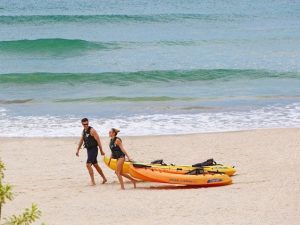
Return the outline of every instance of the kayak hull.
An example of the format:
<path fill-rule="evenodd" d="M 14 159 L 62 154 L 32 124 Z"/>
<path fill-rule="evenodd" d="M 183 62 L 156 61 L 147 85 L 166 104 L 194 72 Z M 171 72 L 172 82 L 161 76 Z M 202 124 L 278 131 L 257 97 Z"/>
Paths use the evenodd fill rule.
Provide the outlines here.
<path fill-rule="evenodd" d="M 164 172 L 157 168 L 146 167 L 142 168 L 137 168 L 130 164 L 129 172 L 132 177 L 146 181 L 162 183 L 193 186 L 209 187 L 212 186 L 221 186 L 231 184 L 232 182 L 231 178 L 225 174 L 215 174 L 207 173 L 196 175 L 178 174 L 174 173 L 170 173 Z"/>

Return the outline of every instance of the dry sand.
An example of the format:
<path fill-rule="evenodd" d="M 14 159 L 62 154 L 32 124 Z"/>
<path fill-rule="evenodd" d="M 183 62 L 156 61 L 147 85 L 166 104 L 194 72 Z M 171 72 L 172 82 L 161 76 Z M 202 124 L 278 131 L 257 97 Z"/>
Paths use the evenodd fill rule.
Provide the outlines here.
<path fill-rule="evenodd" d="M 133 159 L 148 162 L 155 159 L 163 158 L 167 162 L 181 164 L 189 164 L 203 161 L 212 156 L 219 162 L 237 166 L 238 173 L 233 178 L 234 183 L 229 186 L 210 188 L 178 188 L 171 186 L 152 183 L 138 183 L 138 189 L 133 189 L 131 183 L 126 183 L 127 191 L 121 191 L 114 173 L 105 167 L 101 160 L 100 164 L 108 178 L 108 184 L 100 185 L 100 176 L 97 176 L 97 185 L 93 187 L 88 186 L 89 178 L 85 167 L 86 153 L 84 149 L 78 159 L 75 155 L 78 138 L 0 138 L 0 154 L 7 167 L 6 176 L 6 181 L 14 184 L 15 200 L 5 205 L 4 216 L 19 212 L 33 202 L 37 203 L 43 213 L 42 220 L 52 225 L 134 224 L 210 224 L 233 225 L 237 224 L 290 225 L 300 224 L 300 129 L 276 129 L 272 130 L 260 130 L 239 132 L 168 136 L 140 137 L 123 137 L 123 141 Z M 109 153 L 108 147 L 108 138 L 103 139 L 106 152 Z"/>

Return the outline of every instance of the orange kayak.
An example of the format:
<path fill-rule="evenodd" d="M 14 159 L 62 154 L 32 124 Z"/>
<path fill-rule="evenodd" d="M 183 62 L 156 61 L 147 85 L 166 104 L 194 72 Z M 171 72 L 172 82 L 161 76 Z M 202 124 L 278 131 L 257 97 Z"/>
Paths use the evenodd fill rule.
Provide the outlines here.
<path fill-rule="evenodd" d="M 146 167 L 135 167 L 134 165 L 130 165 L 129 170 L 130 175 L 135 178 L 141 180 L 152 182 L 166 183 L 184 185 L 200 186 L 204 187 L 215 186 L 219 186 L 226 185 L 232 183 L 231 179 L 228 175 L 224 174 L 203 173 L 195 175 L 183 174 L 174 173 L 166 172 L 156 168 Z"/>

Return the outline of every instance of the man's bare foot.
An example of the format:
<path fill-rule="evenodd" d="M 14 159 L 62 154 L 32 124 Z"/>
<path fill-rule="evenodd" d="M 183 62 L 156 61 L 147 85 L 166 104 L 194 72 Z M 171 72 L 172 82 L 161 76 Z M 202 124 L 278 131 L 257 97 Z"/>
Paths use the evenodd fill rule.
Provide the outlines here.
<path fill-rule="evenodd" d="M 107 181 L 107 179 L 103 179 L 102 184 L 105 184 Z"/>

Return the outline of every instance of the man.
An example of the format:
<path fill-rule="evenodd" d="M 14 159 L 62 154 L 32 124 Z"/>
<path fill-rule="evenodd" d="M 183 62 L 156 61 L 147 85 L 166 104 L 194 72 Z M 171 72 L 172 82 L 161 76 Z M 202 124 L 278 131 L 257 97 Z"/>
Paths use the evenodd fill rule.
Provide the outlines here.
<path fill-rule="evenodd" d="M 106 153 L 103 152 L 101 143 L 100 138 L 98 134 L 95 129 L 89 126 L 89 122 L 87 118 L 83 118 L 81 121 L 82 125 L 84 128 L 78 146 L 76 154 L 76 156 L 79 156 L 79 152 L 84 142 L 84 146 L 87 150 L 87 156 L 88 154 L 86 165 L 87 168 L 91 179 L 91 184 L 92 186 L 96 185 L 94 177 L 94 172 L 92 166 L 94 166 L 97 171 L 101 176 L 103 179 L 102 185 L 103 184 L 107 182 L 107 180 L 102 170 L 98 164 L 97 160 L 98 150 L 98 146 L 102 156 Z"/>

